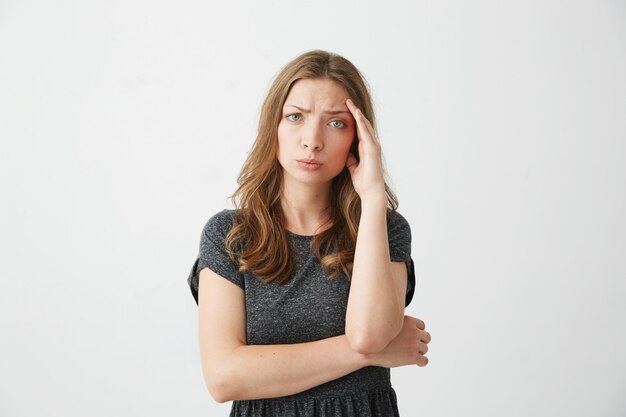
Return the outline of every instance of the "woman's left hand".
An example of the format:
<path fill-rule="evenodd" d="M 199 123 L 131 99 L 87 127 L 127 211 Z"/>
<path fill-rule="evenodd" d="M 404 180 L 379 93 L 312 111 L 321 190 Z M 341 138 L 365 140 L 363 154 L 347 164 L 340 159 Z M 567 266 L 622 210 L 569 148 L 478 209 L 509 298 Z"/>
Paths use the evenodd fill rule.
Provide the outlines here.
<path fill-rule="evenodd" d="M 356 122 L 356 132 L 358 139 L 358 153 L 361 161 L 357 161 L 356 156 L 349 152 L 346 165 L 350 173 L 355 190 L 362 199 L 369 196 L 385 196 L 385 185 L 382 164 L 381 146 L 373 128 L 370 122 L 349 98 L 346 103 Z"/>

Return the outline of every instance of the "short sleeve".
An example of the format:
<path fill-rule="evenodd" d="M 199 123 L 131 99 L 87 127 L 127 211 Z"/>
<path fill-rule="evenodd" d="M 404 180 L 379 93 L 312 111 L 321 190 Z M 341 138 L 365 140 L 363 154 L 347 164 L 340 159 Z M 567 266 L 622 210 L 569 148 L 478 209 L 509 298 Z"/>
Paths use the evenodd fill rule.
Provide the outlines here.
<path fill-rule="evenodd" d="M 245 290 L 244 280 L 243 276 L 238 270 L 238 266 L 228 255 L 225 246 L 225 238 L 233 223 L 234 210 L 223 210 L 209 219 L 205 225 L 200 236 L 199 253 L 192 267 L 187 280 L 189 286 L 196 303 L 198 303 L 198 295 L 199 273 L 202 269 L 206 267 Z"/>
<path fill-rule="evenodd" d="M 387 222 L 390 257 L 392 261 L 404 261 L 407 267 L 408 278 L 405 302 L 405 307 L 409 305 L 412 300 L 414 294 L 416 281 L 414 263 L 411 256 L 411 232 L 409 224 L 405 218 L 400 213 L 396 212 L 389 215 Z"/>

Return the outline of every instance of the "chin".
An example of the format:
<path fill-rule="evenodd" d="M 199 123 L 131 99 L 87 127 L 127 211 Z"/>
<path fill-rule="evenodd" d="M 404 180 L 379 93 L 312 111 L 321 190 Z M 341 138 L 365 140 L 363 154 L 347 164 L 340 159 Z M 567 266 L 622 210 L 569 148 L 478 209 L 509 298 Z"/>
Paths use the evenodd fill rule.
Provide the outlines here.
<path fill-rule="evenodd" d="M 313 186 L 318 185 L 324 185 L 333 180 L 333 177 L 329 177 L 328 175 L 322 175 L 308 174 L 302 175 L 302 173 L 297 173 L 294 175 L 293 173 L 289 173 L 285 172 L 291 179 L 291 180 L 295 182 Z"/>

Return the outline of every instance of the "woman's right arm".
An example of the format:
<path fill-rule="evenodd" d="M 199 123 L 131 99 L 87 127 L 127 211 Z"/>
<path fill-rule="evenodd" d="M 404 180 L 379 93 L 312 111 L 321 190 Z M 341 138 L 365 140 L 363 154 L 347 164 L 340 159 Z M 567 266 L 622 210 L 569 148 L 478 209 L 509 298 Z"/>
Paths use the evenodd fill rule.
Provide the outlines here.
<path fill-rule="evenodd" d="M 408 365 L 425 366 L 428 362 L 426 355 L 431 337 L 425 329 L 424 321 L 405 315 L 402 330 L 380 353 L 362 354 L 351 349 L 345 334 L 316 341 L 296 344 L 246 345 L 245 297 L 242 289 L 206 267 L 200 272 L 198 293 L 199 315 L 199 339 L 202 365 L 205 382 L 209 391 L 215 400 L 221 403 L 228 401 L 280 397 L 298 393 L 346 375 L 366 366 L 380 366 L 390 368 Z"/>
<path fill-rule="evenodd" d="M 373 355 L 361 354 L 351 349 L 345 335 L 338 336 L 311 342 L 294 344 L 258 345 L 246 345 L 246 326 L 244 293 L 242 289 L 209 269 L 205 268 L 200 271 L 198 292 L 199 318 L 199 340 L 204 379 L 210 393 L 217 402 L 278 397 L 298 393 L 351 373 L 361 368 L 372 364 Z"/>

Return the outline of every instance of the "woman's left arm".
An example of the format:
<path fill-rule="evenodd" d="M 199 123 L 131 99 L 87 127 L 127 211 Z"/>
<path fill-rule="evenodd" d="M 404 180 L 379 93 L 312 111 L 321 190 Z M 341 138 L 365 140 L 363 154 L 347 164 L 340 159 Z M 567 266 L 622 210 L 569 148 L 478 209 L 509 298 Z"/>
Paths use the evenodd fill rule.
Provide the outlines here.
<path fill-rule="evenodd" d="M 408 272 L 404 262 L 392 262 L 390 257 L 387 224 L 387 198 L 385 190 L 380 146 L 372 126 L 349 99 L 347 104 L 357 123 L 356 129 L 359 140 L 359 148 L 360 164 L 351 153 L 346 161 L 355 188 L 361 199 L 361 216 L 359 224 L 346 317 L 346 336 L 352 348 L 359 353 L 376 353 L 382 351 L 392 339 L 398 335 L 403 326 L 405 297 Z"/>

